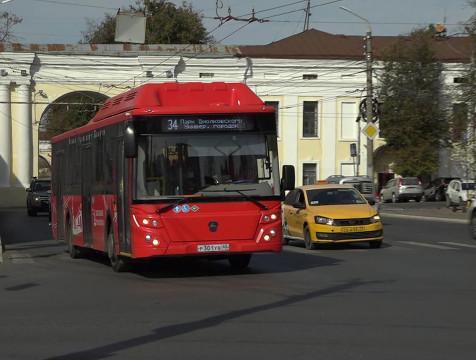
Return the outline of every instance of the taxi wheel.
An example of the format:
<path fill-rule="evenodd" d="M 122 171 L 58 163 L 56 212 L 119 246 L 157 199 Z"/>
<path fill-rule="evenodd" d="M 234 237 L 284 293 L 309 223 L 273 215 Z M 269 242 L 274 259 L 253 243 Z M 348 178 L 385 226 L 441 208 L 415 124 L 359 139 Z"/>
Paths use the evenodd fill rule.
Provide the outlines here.
<path fill-rule="evenodd" d="M 378 241 L 369 241 L 369 244 L 370 248 L 380 248 L 382 244 L 382 240 Z"/>
<path fill-rule="evenodd" d="M 317 248 L 316 244 L 312 242 L 311 237 L 310 230 L 309 232 L 309 227 L 306 225 L 304 229 L 304 241 L 306 249 L 311 250 L 313 250 Z"/>
<path fill-rule="evenodd" d="M 289 234 L 288 226 L 286 221 L 283 218 L 282 227 L 282 243 L 283 245 L 287 245 L 289 244 L 289 240 L 287 237 Z"/>

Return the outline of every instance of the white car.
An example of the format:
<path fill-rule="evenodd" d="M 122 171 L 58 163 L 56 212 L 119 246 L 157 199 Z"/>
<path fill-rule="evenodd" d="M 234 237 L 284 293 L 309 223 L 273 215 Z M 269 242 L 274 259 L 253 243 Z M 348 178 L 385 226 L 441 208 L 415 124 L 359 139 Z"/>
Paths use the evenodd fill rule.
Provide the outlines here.
<path fill-rule="evenodd" d="M 469 228 L 470 236 L 474 239 L 476 239 L 476 199 L 472 199 L 470 202 L 470 205 L 467 210 L 468 212 Z"/>
<path fill-rule="evenodd" d="M 467 180 L 455 179 L 450 182 L 447 188 L 446 193 L 446 202 L 448 207 L 453 206 L 461 206 L 462 210 L 466 211 L 467 206 L 468 202 L 474 197 L 475 183 L 473 180 Z"/>

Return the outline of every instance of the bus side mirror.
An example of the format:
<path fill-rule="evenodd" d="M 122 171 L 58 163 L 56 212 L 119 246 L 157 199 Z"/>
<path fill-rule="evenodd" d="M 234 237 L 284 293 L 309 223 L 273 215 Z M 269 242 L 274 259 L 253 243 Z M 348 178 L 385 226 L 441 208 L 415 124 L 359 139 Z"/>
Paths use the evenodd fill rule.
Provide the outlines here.
<path fill-rule="evenodd" d="M 133 158 L 137 157 L 137 140 L 134 128 L 133 129 L 132 125 L 128 125 L 126 128 L 124 135 L 124 156 L 127 158 Z"/>
<path fill-rule="evenodd" d="M 295 187 L 295 173 L 294 166 L 292 165 L 283 165 L 282 172 L 283 176 L 281 182 L 281 191 L 289 190 L 293 190 Z"/>

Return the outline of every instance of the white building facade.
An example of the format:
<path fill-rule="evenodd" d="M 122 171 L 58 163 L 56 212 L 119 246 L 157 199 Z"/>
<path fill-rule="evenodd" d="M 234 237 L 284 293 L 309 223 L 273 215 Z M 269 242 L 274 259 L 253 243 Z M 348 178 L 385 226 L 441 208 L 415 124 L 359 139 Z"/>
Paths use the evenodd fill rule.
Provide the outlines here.
<path fill-rule="evenodd" d="M 244 82 L 264 101 L 277 109 L 280 159 L 282 164 L 294 165 L 296 169 L 297 186 L 333 175 L 366 175 L 367 157 L 366 137 L 361 133 L 366 122 L 356 120 L 359 115 L 359 105 L 365 97 L 366 83 L 365 62 L 362 50 L 362 37 L 346 37 L 311 30 L 265 46 L 150 45 L 146 46 L 120 45 L 30 45 L 0 44 L 0 207 L 25 206 L 26 191 L 32 176 L 39 176 L 38 158 L 50 159 L 46 145 L 37 141 L 41 117 L 52 103 L 58 102 L 68 94 L 88 92 L 110 97 L 145 83 L 173 81 L 182 82 Z M 384 149 L 384 140 L 377 136 L 373 143 L 374 177 L 379 183 L 392 174 L 391 161 Z M 448 61 L 447 83 L 451 83 L 462 67 L 460 58 Z M 359 157 L 351 157 L 350 144 L 355 144 Z M 376 43 L 388 43 L 388 39 L 375 38 Z M 378 63 L 374 62 L 374 74 L 378 72 Z M 451 172 L 451 167 L 446 164 L 441 167 Z M 372 81 L 377 85 L 378 81 L 375 76 Z"/>

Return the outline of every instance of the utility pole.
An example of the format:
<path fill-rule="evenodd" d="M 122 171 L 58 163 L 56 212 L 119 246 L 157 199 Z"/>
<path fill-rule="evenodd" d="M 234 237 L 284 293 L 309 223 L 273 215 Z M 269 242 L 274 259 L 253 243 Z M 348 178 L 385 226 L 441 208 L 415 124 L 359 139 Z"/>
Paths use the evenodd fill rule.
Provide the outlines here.
<path fill-rule="evenodd" d="M 372 53 L 372 38 L 371 27 L 369 21 L 363 17 L 355 13 L 346 7 L 340 6 L 341 9 L 348 12 L 366 22 L 367 26 L 365 42 L 365 46 L 366 50 L 365 54 L 366 68 L 366 122 L 373 122 L 373 96 L 372 73 L 373 54 Z M 371 178 L 375 186 L 374 176 L 373 155 L 373 141 L 367 137 L 367 142 L 366 146 L 367 150 L 367 176 Z"/>
<path fill-rule="evenodd" d="M 372 37 L 370 24 L 367 21 L 366 42 L 366 51 L 365 55 L 366 63 L 366 76 L 367 80 L 366 84 L 367 92 L 366 106 L 367 112 L 367 122 L 373 122 L 373 101 L 372 66 L 373 59 L 372 56 Z M 367 176 L 371 177 L 375 185 L 374 177 L 373 154 L 373 140 L 367 138 Z"/>
<path fill-rule="evenodd" d="M 308 0 L 307 3 L 307 7 L 305 11 L 306 11 L 305 20 L 304 24 L 303 31 L 309 30 L 309 20 L 311 15 L 310 12 L 310 0 Z"/>

